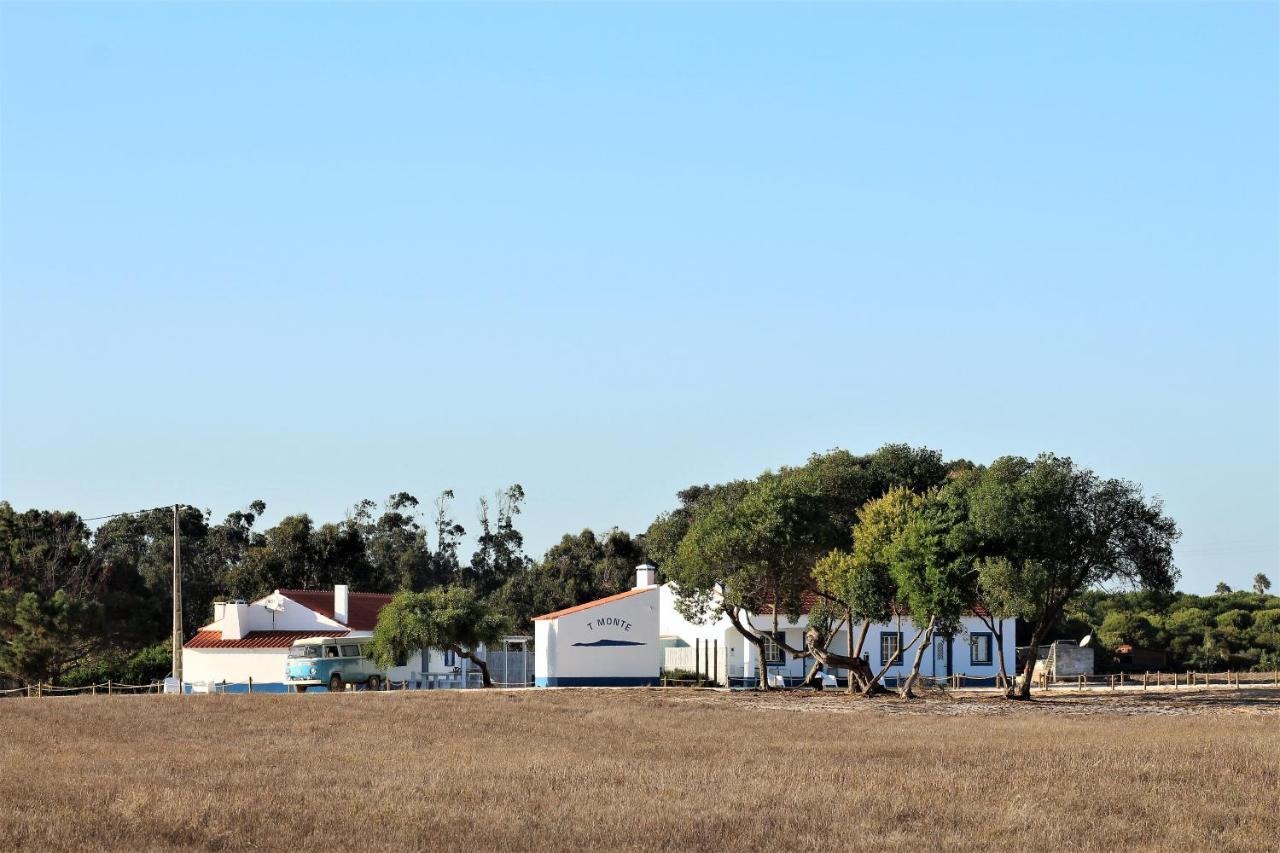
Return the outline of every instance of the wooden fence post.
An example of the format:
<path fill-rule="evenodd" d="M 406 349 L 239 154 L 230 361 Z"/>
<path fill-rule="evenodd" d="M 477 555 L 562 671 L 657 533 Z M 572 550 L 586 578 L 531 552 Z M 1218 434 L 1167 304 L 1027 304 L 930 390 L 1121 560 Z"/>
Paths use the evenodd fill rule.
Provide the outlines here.
<path fill-rule="evenodd" d="M 248 694 L 252 695 L 253 691 L 253 680 L 252 676 L 248 676 Z"/>

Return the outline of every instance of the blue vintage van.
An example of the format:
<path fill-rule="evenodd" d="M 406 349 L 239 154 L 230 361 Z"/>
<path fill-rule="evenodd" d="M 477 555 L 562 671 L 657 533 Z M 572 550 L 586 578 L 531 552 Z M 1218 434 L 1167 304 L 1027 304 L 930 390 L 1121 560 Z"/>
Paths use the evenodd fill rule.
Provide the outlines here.
<path fill-rule="evenodd" d="M 387 683 L 386 673 L 365 655 L 372 637 L 313 637 L 296 640 L 289 650 L 284 681 L 301 693 L 313 686 L 325 686 L 331 691 L 341 691 L 349 684 L 363 685 L 368 690 L 381 690 Z"/>

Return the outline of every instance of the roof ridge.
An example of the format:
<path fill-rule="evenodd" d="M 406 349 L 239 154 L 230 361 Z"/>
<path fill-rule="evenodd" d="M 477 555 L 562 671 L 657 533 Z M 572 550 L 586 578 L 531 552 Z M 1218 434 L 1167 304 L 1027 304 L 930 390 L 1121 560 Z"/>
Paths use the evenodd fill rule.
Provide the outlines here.
<path fill-rule="evenodd" d="M 281 588 L 276 590 L 282 594 L 295 593 L 306 593 L 310 594 L 315 593 L 333 593 L 332 589 L 303 589 L 295 588 L 289 589 Z M 388 593 L 365 591 L 348 591 L 348 596 L 381 596 L 392 597 L 395 593 Z"/>
<path fill-rule="evenodd" d="M 551 619 L 590 608 L 644 592 L 655 591 L 660 588 L 656 585 L 647 587 L 637 587 L 602 598 L 576 605 L 549 613 L 533 617 L 534 621 Z"/>

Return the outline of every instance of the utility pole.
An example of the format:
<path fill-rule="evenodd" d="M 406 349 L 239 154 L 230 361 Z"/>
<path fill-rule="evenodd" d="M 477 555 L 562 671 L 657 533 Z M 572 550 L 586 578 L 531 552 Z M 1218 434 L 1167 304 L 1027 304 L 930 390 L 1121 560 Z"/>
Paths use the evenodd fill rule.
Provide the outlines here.
<path fill-rule="evenodd" d="M 173 616 L 172 639 L 172 675 L 181 684 L 183 675 L 182 666 L 183 629 L 182 622 L 182 586 L 179 517 L 180 503 L 173 506 Z"/>

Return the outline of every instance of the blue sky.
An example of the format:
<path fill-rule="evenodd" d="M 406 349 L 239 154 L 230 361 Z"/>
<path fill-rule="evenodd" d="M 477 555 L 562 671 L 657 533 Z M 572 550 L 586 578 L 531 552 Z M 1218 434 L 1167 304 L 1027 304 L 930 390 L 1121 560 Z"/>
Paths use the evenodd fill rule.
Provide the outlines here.
<path fill-rule="evenodd" d="M 183 500 L 222 513 L 262 497 L 270 522 L 291 511 L 333 520 L 359 498 L 455 489 L 459 520 L 473 523 L 476 498 L 518 481 L 530 496 L 522 523 L 533 554 L 581 527 L 643 529 L 683 485 L 751 475 L 836 445 L 866 452 L 890 440 L 922 444 L 977 461 L 1049 449 L 1158 493 L 1185 532 L 1177 553 L 1185 590 L 1206 591 L 1220 578 L 1239 587 L 1261 570 L 1280 583 L 1277 15 L 1274 3 L 677 5 L 673 4 L 4 4 L 0 8 L 0 264 L 3 368 L 0 496 L 19 506 L 72 508 L 89 516 Z"/>

